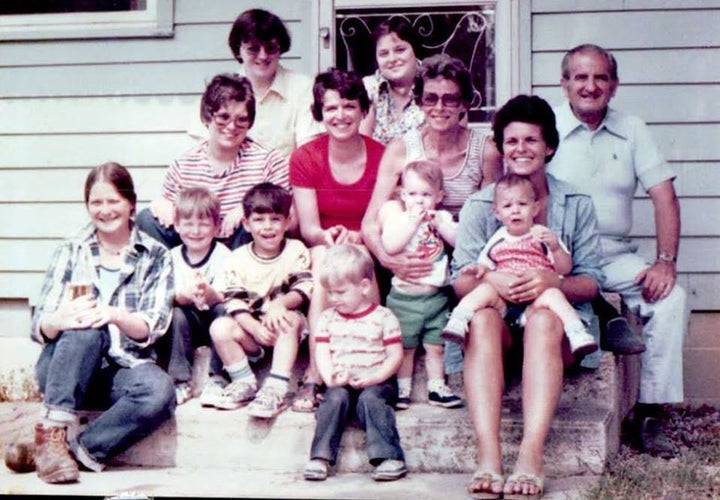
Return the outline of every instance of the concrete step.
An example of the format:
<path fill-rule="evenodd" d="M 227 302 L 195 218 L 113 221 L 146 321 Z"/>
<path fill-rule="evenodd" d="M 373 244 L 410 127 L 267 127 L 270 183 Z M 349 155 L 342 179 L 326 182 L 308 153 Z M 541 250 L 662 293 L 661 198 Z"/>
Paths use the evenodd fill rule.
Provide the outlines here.
<path fill-rule="evenodd" d="M 0 466 L 0 495 L 51 495 L 47 498 L 57 497 L 132 498 L 130 494 L 147 496 L 141 498 L 181 497 L 190 498 L 256 498 L 390 500 L 406 499 L 421 500 L 435 500 L 440 497 L 449 500 L 467 499 L 466 486 L 470 478 L 467 474 L 431 474 L 411 473 L 402 480 L 388 483 L 376 483 L 366 474 L 339 474 L 329 477 L 325 482 L 304 482 L 300 473 L 255 472 L 246 474 L 239 470 L 202 468 L 198 469 L 162 468 L 158 469 L 126 468 L 112 468 L 100 474 L 82 472 L 79 483 L 64 485 L 52 485 L 44 483 L 34 474 L 15 474 Z M 545 500 L 570 500 L 586 498 L 585 491 L 597 483 L 597 476 L 586 476 L 557 478 L 546 482 Z"/>
<path fill-rule="evenodd" d="M 270 421 L 249 418 L 244 410 L 228 411 L 201 408 L 196 398 L 179 407 L 173 420 L 166 423 L 156 432 L 115 459 L 115 465 L 166 467 L 173 466 L 179 470 L 231 468 L 247 471 L 298 473 L 307 460 L 314 429 L 314 415 L 287 411 Z M 605 354 L 599 370 L 567 377 L 561 401 L 547 441 L 546 457 L 548 476 L 562 476 L 602 471 L 607 457 L 616 451 L 619 445 L 619 426 L 624 410 L 621 395 L 625 384 L 623 372 L 630 370 L 627 358 Z M 475 469 L 475 439 L 467 409 L 442 409 L 419 403 L 397 414 L 398 428 L 409 468 L 414 473 L 469 473 Z M 502 425 L 504 461 L 509 469 L 512 465 L 522 431 L 521 408 L 519 390 L 516 386 L 504 398 Z M 39 404 L 8 404 L 0 404 L 0 442 L 28 435 L 39 409 Z M 370 472 L 364 445 L 364 433 L 356 426 L 350 426 L 343 437 L 337 472 Z"/>

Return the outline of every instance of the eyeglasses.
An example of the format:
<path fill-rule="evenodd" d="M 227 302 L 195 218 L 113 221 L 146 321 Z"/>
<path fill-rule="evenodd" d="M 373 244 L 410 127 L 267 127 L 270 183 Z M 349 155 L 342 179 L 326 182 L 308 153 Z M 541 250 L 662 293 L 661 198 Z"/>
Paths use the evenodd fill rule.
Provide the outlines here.
<path fill-rule="evenodd" d="M 452 108 L 456 108 L 460 106 L 462 102 L 462 96 L 458 93 L 448 94 L 444 94 L 440 96 L 434 93 L 423 93 L 421 97 L 420 101 L 423 106 L 432 107 L 436 105 L 440 101 L 444 107 Z"/>
<path fill-rule="evenodd" d="M 250 117 L 247 115 L 240 115 L 233 117 L 230 113 L 224 112 L 218 112 L 213 115 L 213 119 L 216 124 L 221 127 L 225 127 L 232 121 L 237 128 L 243 128 L 248 126 L 250 122 Z"/>
<path fill-rule="evenodd" d="M 281 48 L 278 43 L 274 41 L 266 44 L 255 42 L 251 42 L 247 43 L 245 42 L 241 43 L 241 48 L 245 50 L 250 56 L 255 57 L 259 54 L 262 48 L 264 48 L 265 52 L 268 56 L 273 56 L 277 55 L 281 52 Z"/>

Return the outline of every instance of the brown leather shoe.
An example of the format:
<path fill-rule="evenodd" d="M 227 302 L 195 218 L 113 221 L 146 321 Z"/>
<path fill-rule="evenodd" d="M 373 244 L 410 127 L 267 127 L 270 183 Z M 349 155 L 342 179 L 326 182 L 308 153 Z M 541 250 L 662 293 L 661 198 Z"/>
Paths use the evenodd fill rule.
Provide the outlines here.
<path fill-rule="evenodd" d="M 8 468 L 13 471 L 19 473 L 33 472 L 36 468 L 35 461 L 35 452 L 36 448 L 34 442 L 26 441 L 17 441 L 7 445 L 5 453 L 5 463 Z"/>
<path fill-rule="evenodd" d="M 53 426 L 45 427 L 39 422 L 35 428 L 35 441 L 36 449 L 35 462 L 38 476 L 47 483 L 63 483 L 76 482 L 79 478 L 79 469 L 76 461 L 71 456 L 67 441 L 67 427 Z"/>

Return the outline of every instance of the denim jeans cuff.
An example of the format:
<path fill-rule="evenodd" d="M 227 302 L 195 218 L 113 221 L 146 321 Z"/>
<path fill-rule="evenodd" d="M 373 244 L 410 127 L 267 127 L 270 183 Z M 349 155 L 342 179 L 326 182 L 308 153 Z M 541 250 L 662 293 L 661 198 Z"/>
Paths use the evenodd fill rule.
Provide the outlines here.
<path fill-rule="evenodd" d="M 42 413 L 42 417 L 60 423 L 72 425 L 78 423 L 78 418 L 77 414 L 73 411 L 63 408 L 55 406 L 50 406 L 46 405 L 43 409 Z"/>
<path fill-rule="evenodd" d="M 106 465 L 99 462 L 91 456 L 79 442 L 80 441 L 74 440 L 70 445 L 73 452 L 77 461 L 86 468 L 94 472 L 102 472 L 106 467 Z"/>

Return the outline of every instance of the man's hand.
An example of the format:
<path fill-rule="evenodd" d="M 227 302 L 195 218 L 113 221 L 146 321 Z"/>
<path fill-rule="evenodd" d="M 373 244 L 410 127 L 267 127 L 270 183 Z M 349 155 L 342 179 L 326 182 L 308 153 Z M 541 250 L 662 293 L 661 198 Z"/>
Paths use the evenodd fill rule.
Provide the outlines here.
<path fill-rule="evenodd" d="M 658 260 L 653 265 L 639 273 L 634 280 L 634 284 L 642 284 L 643 288 L 642 294 L 644 299 L 648 302 L 655 302 L 668 296 L 672 290 L 676 283 L 677 273 L 675 263 Z"/>

